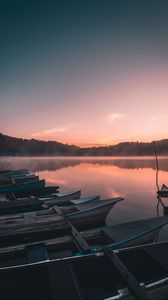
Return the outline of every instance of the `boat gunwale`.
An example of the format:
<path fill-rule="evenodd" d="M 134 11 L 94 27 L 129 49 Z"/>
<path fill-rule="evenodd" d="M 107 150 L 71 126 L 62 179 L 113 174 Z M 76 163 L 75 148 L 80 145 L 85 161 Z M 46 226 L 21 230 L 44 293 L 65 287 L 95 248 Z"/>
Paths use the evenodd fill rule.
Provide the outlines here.
<path fill-rule="evenodd" d="M 66 213 L 65 216 L 68 217 L 80 214 L 85 213 L 92 211 L 93 211 L 100 208 L 100 209 L 106 207 L 110 206 L 116 203 L 125 200 L 122 198 L 115 199 L 111 198 L 110 197 L 111 201 L 107 199 L 108 200 L 104 199 L 106 200 L 99 200 L 103 202 L 104 201 L 110 201 L 110 203 L 103 203 L 102 205 L 94 207 L 89 208 L 82 211 L 79 211 L 71 213 Z M 77 204 L 76 206 L 78 206 Z"/>

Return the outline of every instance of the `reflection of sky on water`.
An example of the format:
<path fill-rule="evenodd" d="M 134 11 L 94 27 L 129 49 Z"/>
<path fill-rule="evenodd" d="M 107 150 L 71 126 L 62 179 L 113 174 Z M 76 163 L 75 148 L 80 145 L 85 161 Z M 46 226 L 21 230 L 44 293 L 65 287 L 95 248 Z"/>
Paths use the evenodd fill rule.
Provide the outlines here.
<path fill-rule="evenodd" d="M 53 185 L 55 184 L 60 186 L 60 191 L 70 191 L 81 188 L 83 196 L 98 194 L 105 198 L 121 196 L 126 199 L 123 202 L 116 204 L 109 214 L 108 218 L 108 222 L 112 224 L 142 218 L 155 217 L 157 213 L 156 208 L 157 203 L 156 198 L 156 191 L 155 178 L 156 174 L 155 169 L 155 160 L 152 158 L 72 158 L 0 158 L 0 169 L 11 168 L 28 168 L 35 172 L 38 172 L 41 178 L 45 178 L 47 185 Z M 168 158 L 161 158 L 159 161 L 160 172 L 159 173 L 159 177 L 160 187 L 163 183 L 168 184 Z"/>

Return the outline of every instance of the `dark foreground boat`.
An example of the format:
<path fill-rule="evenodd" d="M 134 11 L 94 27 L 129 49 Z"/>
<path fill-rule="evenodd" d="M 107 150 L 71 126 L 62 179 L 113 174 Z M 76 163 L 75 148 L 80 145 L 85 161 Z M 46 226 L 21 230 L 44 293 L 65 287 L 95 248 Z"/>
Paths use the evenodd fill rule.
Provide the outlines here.
<path fill-rule="evenodd" d="M 68 225 L 67 220 L 68 220 L 74 225 L 78 228 L 88 228 L 104 223 L 106 217 L 109 212 L 114 205 L 118 202 L 122 200 L 121 198 L 113 198 L 115 199 L 104 200 L 96 202 L 89 206 L 87 205 L 74 205 L 71 207 L 62 207 L 61 209 L 58 207 L 54 207 L 47 210 L 21 214 L 9 216 L 4 216 L 3 219 L 1 217 L 0 226 L 0 237 L 1 245 L 10 245 L 20 243 L 24 241 L 25 238 L 28 241 L 43 239 L 62 235 L 66 235 L 67 232 L 63 229 L 67 227 L 72 228 Z"/>
<path fill-rule="evenodd" d="M 19 260 L 15 266 L 12 261 L 5 260 L 1 263 L 0 272 L 0 282 L 1 296 L 3 300 L 9 300 L 13 299 L 22 300 L 81 300 L 81 299 L 88 300 L 115 300 L 119 299 L 128 300 L 136 299 L 143 300 L 166 300 L 168 293 L 168 243 L 159 243 L 150 245 L 113 251 L 105 247 L 98 253 L 66 258 L 56 258 L 48 252 L 43 244 L 37 244 L 33 246 L 28 246 L 26 250 L 26 256 Z"/>
<path fill-rule="evenodd" d="M 0 185 L 0 193 L 6 193 L 15 191 L 20 190 L 25 190 L 35 188 L 41 188 L 45 186 L 45 180 L 40 180 L 36 182 L 28 182 L 20 183 L 8 184 Z"/>

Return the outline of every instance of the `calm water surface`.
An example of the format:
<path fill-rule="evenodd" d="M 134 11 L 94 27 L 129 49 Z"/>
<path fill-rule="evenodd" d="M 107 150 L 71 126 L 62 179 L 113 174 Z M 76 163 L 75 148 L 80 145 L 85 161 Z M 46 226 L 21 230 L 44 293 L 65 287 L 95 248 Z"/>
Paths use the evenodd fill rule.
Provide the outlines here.
<path fill-rule="evenodd" d="M 0 170 L 7 169 L 29 168 L 33 172 L 37 172 L 40 177 L 45 179 L 47 185 L 60 185 L 60 192 L 76 190 L 77 189 L 81 189 L 83 197 L 84 196 L 100 194 L 102 198 L 106 198 L 120 196 L 124 198 L 125 200 L 115 205 L 110 212 L 107 219 L 108 224 L 114 224 L 121 223 L 132 220 L 157 216 L 156 181 L 156 168 L 155 159 L 152 157 L 145 157 L 141 158 L 137 157 L 103 158 L 105 157 L 98 158 L 92 157 L 86 158 L 44 157 L 33 158 L 28 157 L 24 158 L 15 158 L 0 158 Z M 168 157 L 159 158 L 159 181 L 160 187 L 163 183 L 168 184 Z M 159 209 L 159 215 L 163 215 L 163 210 L 161 206 Z M 164 202 L 166 205 L 166 200 Z"/>

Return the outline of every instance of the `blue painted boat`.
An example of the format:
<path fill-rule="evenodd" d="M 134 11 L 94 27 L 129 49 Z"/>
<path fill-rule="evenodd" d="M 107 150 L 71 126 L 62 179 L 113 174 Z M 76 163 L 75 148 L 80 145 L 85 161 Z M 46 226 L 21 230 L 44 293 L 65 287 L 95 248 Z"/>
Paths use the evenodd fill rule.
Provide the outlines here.
<path fill-rule="evenodd" d="M 7 194 L 7 198 L 10 200 L 15 200 L 20 198 L 37 197 L 48 197 L 54 195 L 52 194 L 56 195 L 59 191 L 59 186 L 46 186 L 42 188 L 36 188 L 20 191 L 16 191 Z"/>
<path fill-rule="evenodd" d="M 30 172 L 28 169 L 21 169 L 19 170 L 3 170 L 5 171 L 1 170 L 0 173 L 0 179 L 6 178 L 21 177 L 25 176 L 31 173 Z"/>
<path fill-rule="evenodd" d="M 15 174 L 13 175 L 18 174 L 25 174 L 29 172 L 29 170 L 28 169 L 24 169 L 12 170 L 8 169 L 10 170 L 0 170 L 0 174 Z"/>
<path fill-rule="evenodd" d="M 60 206 L 65 206 L 80 205 L 84 205 L 84 204 L 96 202 L 100 200 L 100 195 L 87 197 L 81 198 L 80 199 L 81 191 L 76 191 L 76 192 L 61 194 L 56 195 L 56 197 L 53 197 L 53 199 L 50 197 L 46 198 L 44 197 L 40 197 L 39 200 L 43 201 L 49 206 L 47 207 Z"/>
<path fill-rule="evenodd" d="M 5 184 L 0 186 L 0 193 L 6 193 L 16 191 L 31 189 L 37 188 L 41 188 L 45 186 L 45 180 L 39 180 L 41 181 L 33 182 L 17 183 L 10 185 L 12 184 Z"/>
<path fill-rule="evenodd" d="M 12 178 L 7 178 L 1 179 L 0 177 L 0 186 L 6 184 L 10 184 L 12 185 L 16 183 L 34 182 L 40 181 L 39 180 L 39 176 L 35 176 L 33 173 L 32 175 L 20 177 Z"/>

